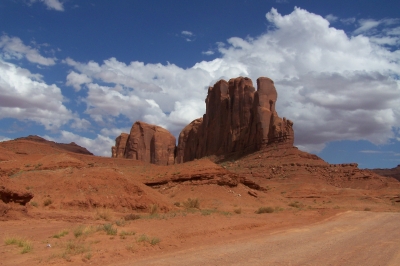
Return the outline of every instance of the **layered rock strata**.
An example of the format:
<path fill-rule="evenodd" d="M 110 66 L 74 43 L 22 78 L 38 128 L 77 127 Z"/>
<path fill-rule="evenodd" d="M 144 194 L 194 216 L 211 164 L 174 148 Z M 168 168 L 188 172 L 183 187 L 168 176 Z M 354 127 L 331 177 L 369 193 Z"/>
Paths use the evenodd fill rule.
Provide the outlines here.
<path fill-rule="evenodd" d="M 206 100 L 206 114 L 201 118 L 194 120 L 180 132 L 177 149 L 176 162 L 180 163 L 211 155 L 228 155 L 236 153 L 247 153 L 259 150 L 269 145 L 274 144 L 293 146 L 294 138 L 293 123 L 285 118 L 280 118 L 275 110 L 275 106 L 277 99 L 277 92 L 271 79 L 263 77 L 257 79 L 257 91 L 253 86 L 252 81 L 248 78 L 239 77 L 228 81 L 222 80 L 218 81 L 214 86 L 209 88 Z"/>
<path fill-rule="evenodd" d="M 160 165 L 167 165 L 174 164 L 175 151 L 176 139 L 169 131 L 161 127 L 138 121 L 133 124 L 130 134 L 122 133 L 116 140 L 116 146 L 112 147 L 112 157 L 117 158 L 124 158 L 137 160 Z"/>

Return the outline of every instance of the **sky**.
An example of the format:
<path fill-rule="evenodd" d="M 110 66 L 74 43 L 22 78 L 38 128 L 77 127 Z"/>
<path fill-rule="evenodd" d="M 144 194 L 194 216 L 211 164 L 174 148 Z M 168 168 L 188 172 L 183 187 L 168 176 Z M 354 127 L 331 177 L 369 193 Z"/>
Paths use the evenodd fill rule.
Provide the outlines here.
<path fill-rule="evenodd" d="M 50 140 L 63 143 L 75 142 L 99 156 L 110 156 L 116 137 L 122 132 L 129 132 L 133 123 L 139 120 L 165 127 L 177 137 L 187 124 L 204 114 L 207 89 L 220 79 L 227 80 L 241 76 L 250 77 L 255 85 L 258 77 L 264 76 L 273 79 L 278 93 L 277 110 L 279 116 L 294 121 L 295 145 L 301 150 L 316 154 L 329 163 L 358 163 L 360 168 L 392 168 L 400 164 L 400 2 L 385 0 L 326 0 L 322 1 L 300 0 L 193 0 L 147 1 L 131 0 L 0 0 L 0 141 L 31 135 L 38 135 Z"/>

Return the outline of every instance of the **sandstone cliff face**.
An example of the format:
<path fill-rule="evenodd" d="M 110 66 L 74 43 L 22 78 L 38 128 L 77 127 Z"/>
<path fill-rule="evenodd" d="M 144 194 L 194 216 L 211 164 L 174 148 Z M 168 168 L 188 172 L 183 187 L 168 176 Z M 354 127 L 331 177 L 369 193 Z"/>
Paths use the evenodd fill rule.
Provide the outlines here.
<path fill-rule="evenodd" d="M 122 133 L 116 140 L 116 146 L 112 147 L 113 154 L 112 156 L 117 158 L 119 157 L 137 160 L 160 165 L 167 165 L 174 164 L 174 156 L 176 139 L 169 131 L 161 127 L 138 121 L 134 123 L 129 134 Z"/>
<path fill-rule="evenodd" d="M 268 145 L 274 144 L 293 146 L 294 139 L 293 124 L 290 120 L 280 118 L 276 112 L 275 107 L 277 99 L 277 92 L 271 79 L 262 77 L 257 80 L 257 92 L 253 85 L 252 81 L 248 78 L 238 77 L 227 82 L 223 80 L 217 82 L 214 86 L 209 88 L 206 100 L 206 113 L 203 118 L 197 119 L 184 128 L 180 134 L 177 150 L 176 162 L 181 163 L 206 156 L 211 155 L 227 155 L 237 153 L 245 153 L 257 151 Z"/>
<path fill-rule="evenodd" d="M 112 147 L 112 158 L 124 158 L 125 151 L 126 145 L 129 135 L 130 134 L 124 133 L 120 133 L 122 134 L 115 139 L 116 143 L 115 146 Z"/>

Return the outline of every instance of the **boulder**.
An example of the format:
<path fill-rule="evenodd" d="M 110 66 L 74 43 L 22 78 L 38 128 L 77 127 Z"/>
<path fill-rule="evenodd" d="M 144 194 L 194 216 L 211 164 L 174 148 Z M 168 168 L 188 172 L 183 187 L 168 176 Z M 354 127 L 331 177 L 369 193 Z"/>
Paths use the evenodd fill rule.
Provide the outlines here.
<path fill-rule="evenodd" d="M 272 144 L 292 146 L 294 141 L 293 123 L 285 118 L 280 118 L 275 110 L 275 106 L 277 99 L 277 92 L 271 79 L 262 77 L 257 80 L 257 91 L 253 86 L 251 79 L 243 77 L 232 79 L 227 82 L 223 80 L 218 81 L 214 86 L 209 88 L 206 100 L 206 114 L 201 118 L 194 120 L 180 132 L 177 150 L 176 162 L 180 163 L 211 155 L 224 156 L 238 154 L 243 154 L 256 151 Z"/>

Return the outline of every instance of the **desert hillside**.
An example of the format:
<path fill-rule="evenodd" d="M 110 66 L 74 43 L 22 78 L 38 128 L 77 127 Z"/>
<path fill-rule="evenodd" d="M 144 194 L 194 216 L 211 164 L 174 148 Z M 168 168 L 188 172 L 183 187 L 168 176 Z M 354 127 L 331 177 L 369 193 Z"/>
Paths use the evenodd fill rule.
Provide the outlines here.
<path fill-rule="evenodd" d="M 357 164 L 330 165 L 316 156 L 300 151 L 296 148 L 275 146 L 240 157 L 224 158 L 211 156 L 184 163 L 165 166 L 121 158 L 107 158 L 71 152 L 48 143 L 25 139 L 0 142 L 1 157 L 0 166 L 1 179 L 0 188 L 1 197 L 0 206 L 1 231 L 0 235 L 3 240 L 0 249 L 2 259 L 0 265 L 72 264 L 79 265 L 89 264 L 116 265 L 201 246 L 221 244 L 252 235 L 259 236 L 282 230 L 309 225 L 347 211 L 366 212 L 400 212 L 400 184 L 396 179 L 381 176 L 371 171 L 357 169 Z"/>

